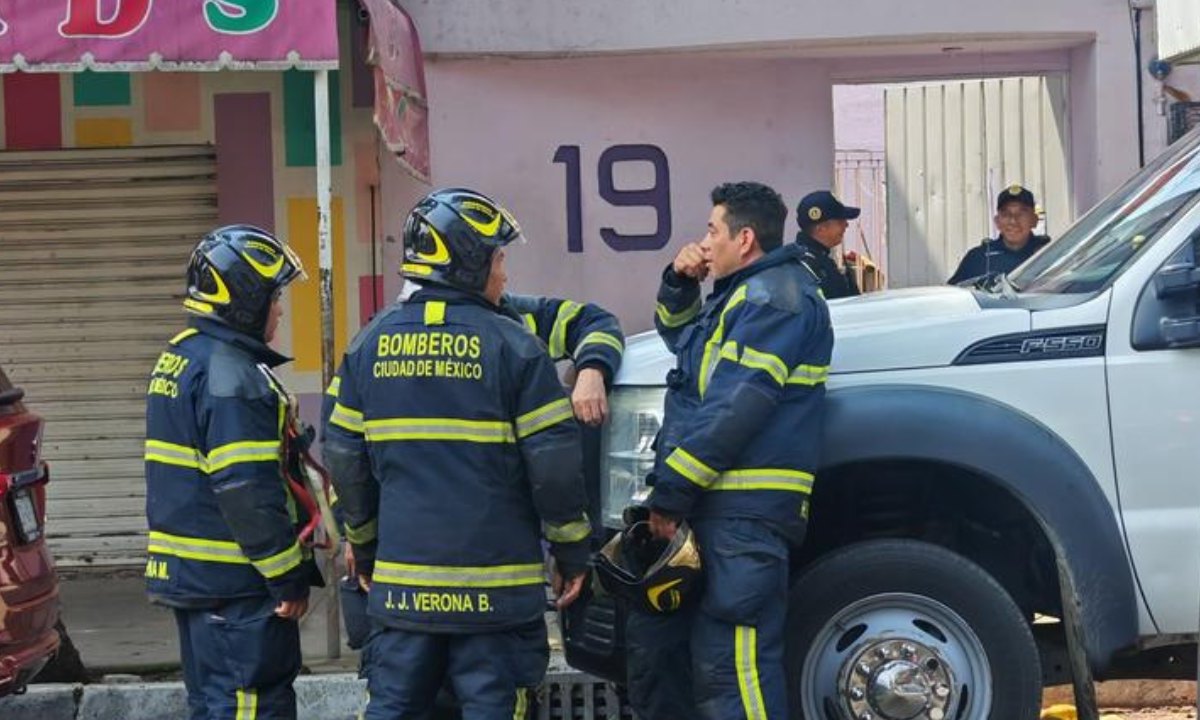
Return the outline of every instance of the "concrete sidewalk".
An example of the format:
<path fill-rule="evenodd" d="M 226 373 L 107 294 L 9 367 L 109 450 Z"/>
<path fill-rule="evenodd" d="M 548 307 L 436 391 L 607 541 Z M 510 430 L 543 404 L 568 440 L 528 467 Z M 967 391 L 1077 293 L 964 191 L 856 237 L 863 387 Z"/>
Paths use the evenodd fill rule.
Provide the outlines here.
<path fill-rule="evenodd" d="M 63 617 L 68 633 L 78 649 L 84 663 L 93 677 L 112 673 L 159 676 L 179 668 L 178 638 L 173 615 L 169 610 L 150 604 L 145 595 L 145 582 L 139 571 L 125 569 L 116 571 L 65 572 L 60 584 Z M 326 637 L 328 590 L 314 588 L 309 611 L 301 623 L 301 639 L 305 665 L 312 673 L 355 672 L 358 666 L 358 653 L 346 647 L 343 631 L 340 658 L 328 658 Z"/>

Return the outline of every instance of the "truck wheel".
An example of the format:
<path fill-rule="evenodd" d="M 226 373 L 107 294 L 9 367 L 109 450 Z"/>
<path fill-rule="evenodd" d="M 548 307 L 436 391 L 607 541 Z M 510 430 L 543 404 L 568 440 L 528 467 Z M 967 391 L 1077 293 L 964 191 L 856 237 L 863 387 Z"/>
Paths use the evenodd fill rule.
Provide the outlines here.
<path fill-rule="evenodd" d="M 978 565 L 942 547 L 910 540 L 882 540 L 859 543 L 834 552 L 811 566 L 793 584 L 790 598 L 787 643 L 787 672 L 791 718 L 795 720 L 1031 720 L 1038 718 L 1041 692 L 1040 660 L 1029 626 L 1005 590 Z"/>

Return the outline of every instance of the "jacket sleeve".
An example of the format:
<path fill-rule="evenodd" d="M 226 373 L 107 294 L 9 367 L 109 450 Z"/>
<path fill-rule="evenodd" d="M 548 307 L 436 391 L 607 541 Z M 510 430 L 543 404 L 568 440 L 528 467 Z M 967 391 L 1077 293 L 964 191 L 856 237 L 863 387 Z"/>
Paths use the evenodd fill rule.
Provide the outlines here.
<path fill-rule="evenodd" d="M 688 517 L 700 494 L 712 486 L 725 471 L 738 466 L 739 455 L 771 418 L 786 388 L 801 391 L 823 384 L 828 372 L 828 357 L 818 357 L 816 336 L 825 325 L 818 299 L 805 296 L 797 311 L 745 299 L 741 289 L 734 294 L 727 305 L 724 336 L 713 352 L 711 371 L 701 368 L 701 379 L 709 377 L 701 387 L 702 403 L 682 434 L 680 442 L 656 470 L 658 474 L 648 506 L 662 513 L 679 518 Z M 810 364 L 815 360 L 825 365 Z"/>
<path fill-rule="evenodd" d="M 697 317 L 701 308 L 701 295 L 699 282 L 694 279 L 677 274 L 670 264 L 664 270 L 658 291 L 655 316 L 655 327 L 662 338 L 672 352 L 676 351 L 678 339 L 683 329 Z"/>
<path fill-rule="evenodd" d="M 219 509 L 235 541 L 265 580 L 273 597 L 278 601 L 304 599 L 309 593 L 309 571 L 304 565 L 305 556 L 297 537 L 294 514 L 282 475 L 282 399 L 256 367 L 247 366 L 235 369 L 210 368 L 209 388 L 201 411 L 203 439 L 202 444 L 208 476 L 213 487 Z"/>
<path fill-rule="evenodd" d="M 338 395 L 332 406 L 326 426 L 326 437 L 324 454 L 338 499 L 338 515 L 347 539 L 352 547 L 359 573 L 368 576 L 372 573 L 377 546 L 377 531 L 379 507 L 379 485 L 371 474 L 363 411 L 364 405 L 355 375 L 354 356 L 348 355 L 339 369 Z"/>
<path fill-rule="evenodd" d="M 514 425 L 518 445 L 525 467 L 536 511 L 541 520 L 544 535 L 563 574 L 572 577 L 586 571 L 592 527 L 586 513 L 586 496 L 583 479 L 581 434 L 569 400 L 564 394 L 551 359 L 532 347 L 518 360 L 520 368 L 516 378 L 518 386 Z"/>
<path fill-rule="evenodd" d="M 572 359 L 577 368 L 595 367 L 601 370 L 610 383 L 619 368 L 624 350 L 624 337 L 617 319 L 614 315 L 596 304 L 576 302 L 572 300 L 531 296 L 509 295 L 505 300 L 513 310 L 520 314 L 527 327 L 545 343 L 552 360 Z"/>
<path fill-rule="evenodd" d="M 319 421 L 320 439 L 323 447 L 328 437 L 329 423 L 339 393 L 341 378 L 341 367 L 339 366 L 334 376 L 322 395 L 321 412 Z M 335 488 L 331 487 L 329 495 L 330 508 L 339 532 L 344 539 L 345 517 Z M 328 458 L 323 455 L 323 460 L 328 466 Z"/>

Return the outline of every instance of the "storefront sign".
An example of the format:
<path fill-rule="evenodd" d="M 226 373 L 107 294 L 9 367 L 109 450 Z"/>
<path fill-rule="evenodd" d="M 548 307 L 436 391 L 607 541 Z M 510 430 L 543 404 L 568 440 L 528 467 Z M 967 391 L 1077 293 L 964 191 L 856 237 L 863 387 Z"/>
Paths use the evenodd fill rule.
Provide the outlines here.
<path fill-rule="evenodd" d="M 0 71 L 45 71 L 177 69 L 181 70 L 238 69 L 332 69 L 337 67 L 336 0 L 10 0 L 0 4 Z"/>

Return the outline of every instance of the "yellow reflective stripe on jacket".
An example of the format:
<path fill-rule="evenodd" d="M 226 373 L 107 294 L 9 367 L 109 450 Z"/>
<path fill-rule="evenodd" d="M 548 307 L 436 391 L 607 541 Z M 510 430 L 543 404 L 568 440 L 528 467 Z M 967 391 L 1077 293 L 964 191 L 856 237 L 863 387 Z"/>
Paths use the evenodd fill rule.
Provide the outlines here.
<path fill-rule="evenodd" d="M 709 487 L 717 478 L 720 474 L 679 446 L 666 458 L 666 464 L 687 479 L 695 484 L 705 488 Z"/>
<path fill-rule="evenodd" d="M 194 335 L 198 334 L 198 330 L 194 328 L 188 328 L 175 335 L 169 342 L 170 345 L 175 346 L 179 344 L 184 340 Z"/>
<path fill-rule="evenodd" d="M 204 459 L 199 451 L 193 448 L 157 440 L 147 439 L 145 443 L 144 460 L 198 470 L 205 470 Z"/>
<path fill-rule="evenodd" d="M 524 322 L 527 327 L 533 334 L 537 335 L 537 325 L 535 316 L 529 312 L 522 315 Z"/>
<path fill-rule="evenodd" d="M 610 346 L 619 352 L 624 352 L 624 347 L 620 340 L 611 334 L 599 331 L 595 331 L 585 336 L 580 342 L 576 350 L 576 357 L 578 357 L 581 349 L 590 344 L 602 344 Z"/>
<path fill-rule="evenodd" d="M 271 579 L 281 576 L 299 565 L 304 558 L 298 541 L 284 551 L 260 560 L 252 560 L 252 565 L 265 577 Z"/>
<path fill-rule="evenodd" d="M 173 535 L 157 531 L 150 531 L 148 539 L 148 552 L 188 559 L 235 564 L 251 564 L 249 560 L 236 542 Z"/>
<path fill-rule="evenodd" d="M 418 587 L 498 588 L 543 584 L 543 567 L 541 563 L 488 566 L 440 566 L 376 561 L 372 581 L 389 584 Z"/>
<path fill-rule="evenodd" d="M 521 687 L 516 690 L 516 698 L 514 707 L 513 720 L 528 720 L 526 716 L 529 708 L 528 695 L 529 689 Z"/>
<path fill-rule="evenodd" d="M 345 531 L 346 539 L 353 544 L 363 545 L 376 539 L 378 534 L 378 520 L 374 519 L 363 525 L 356 528 L 351 526 L 347 523 L 345 526 Z"/>
<path fill-rule="evenodd" d="M 371 442 L 390 441 L 435 440 L 474 442 L 483 443 L 513 443 L 516 439 L 511 423 L 502 421 L 476 420 L 466 420 L 450 418 L 394 418 L 366 421 L 365 426 L 366 439 Z"/>
<path fill-rule="evenodd" d="M 258 705 L 257 690 L 253 689 L 242 689 L 240 688 L 236 690 L 236 711 L 235 720 L 256 720 Z"/>
<path fill-rule="evenodd" d="M 516 427 L 517 437 L 522 439 L 534 434 L 551 426 L 569 419 L 573 417 L 573 411 L 570 401 L 566 398 L 561 398 L 520 416 L 516 419 Z"/>
<path fill-rule="evenodd" d="M 211 451 L 206 458 L 206 471 L 211 474 L 227 468 L 235 464 L 257 462 L 276 461 L 280 459 L 281 442 L 276 441 L 246 441 L 230 443 L 219 447 Z"/>
<path fill-rule="evenodd" d="M 698 381 L 698 389 L 700 396 L 704 397 L 707 387 L 719 359 L 718 351 L 724 340 L 726 314 L 746 300 L 747 290 L 746 285 L 740 285 L 731 295 L 720 315 L 717 326 L 713 334 L 706 343 L 701 363 Z M 718 357 L 714 358 L 714 354 L 718 354 Z"/>
<path fill-rule="evenodd" d="M 766 707 L 762 692 L 757 664 L 756 629 L 750 626 L 735 626 L 735 664 L 739 690 L 746 720 L 767 720 Z"/>
<path fill-rule="evenodd" d="M 325 394 L 336 398 L 340 391 L 341 380 L 340 376 L 335 375 L 331 381 L 325 392 Z"/>
<path fill-rule="evenodd" d="M 559 358 L 566 355 L 566 335 L 568 326 L 579 314 L 583 308 L 581 304 L 568 300 L 562 302 L 558 309 L 557 314 L 550 333 L 548 347 L 551 358 Z"/>
<path fill-rule="evenodd" d="M 813 386 L 827 382 L 830 366 L 799 365 L 790 372 L 787 380 L 787 384 Z"/>
<path fill-rule="evenodd" d="M 656 304 L 656 314 L 660 322 L 664 327 L 671 328 L 675 328 L 686 324 L 694 319 L 698 314 L 701 308 L 701 301 L 698 296 L 693 303 L 683 310 L 677 313 L 673 313 L 662 303 Z"/>
<path fill-rule="evenodd" d="M 780 386 L 784 385 L 789 376 L 788 367 L 782 359 L 775 355 L 757 350 L 748 346 L 743 346 L 739 363 L 744 366 L 753 369 L 762 370 L 772 377 Z"/>
<path fill-rule="evenodd" d="M 341 405 L 340 403 L 335 403 L 329 422 L 349 431 L 354 433 L 361 434 L 364 432 L 363 412 Z"/>
<path fill-rule="evenodd" d="M 725 471 L 707 489 L 714 491 L 775 490 L 797 492 L 806 494 L 811 493 L 814 481 L 814 475 L 802 471 L 778 468 L 752 468 Z"/>
<path fill-rule="evenodd" d="M 557 543 L 569 543 L 581 541 L 589 537 L 592 530 L 591 524 L 586 515 L 581 519 L 561 524 L 543 523 L 543 529 L 546 540 Z"/>

